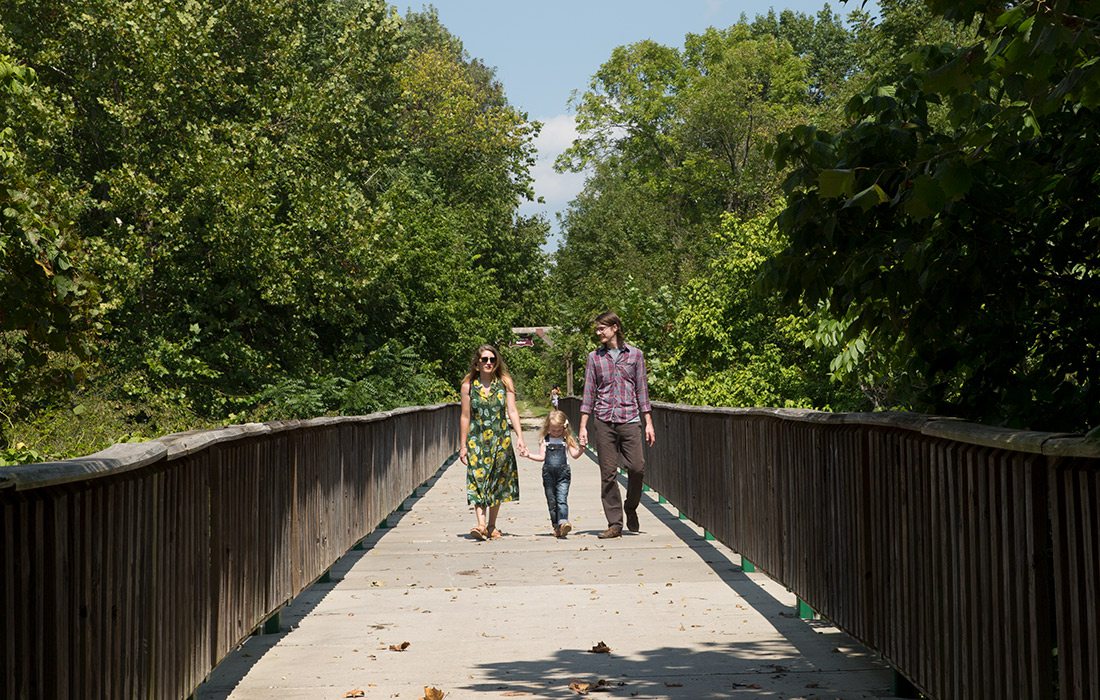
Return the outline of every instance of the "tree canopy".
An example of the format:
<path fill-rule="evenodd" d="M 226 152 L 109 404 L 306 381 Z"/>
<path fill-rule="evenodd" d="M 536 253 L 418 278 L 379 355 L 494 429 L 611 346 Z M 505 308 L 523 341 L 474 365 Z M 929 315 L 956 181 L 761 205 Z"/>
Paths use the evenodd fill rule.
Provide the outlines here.
<path fill-rule="evenodd" d="M 849 126 L 833 133 L 802 125 L 782 137 L 776 150 L 780 163 L 792 169 L 785 186 L 788 203 L 778 222 L 789 243 L 771 264 L 771 284 L 791 302 L 826 306 L 845 321 L 843 336 L 895 354 L 892 373 L 880 381 L 903 383 L 902 394 L 918 409 L 1016 425 L 1058 430 L 1100 423 L 1100 326 L 1098 204 L 1093 194 L 1100 174 L 1100 145 L 1097 141 L 1100 3 L 1022 2 L 1003 12 L 1000 2 L 931 3 L 931 9 L 968 24 L 978 14 L 978 36 L 966 45 L 923 46 L 907 55 L 909 71 L 852 99 L 848 106 Z"/>
<path fill-rule="evenodd" d="M 19 388 L 0 395 L 0 411 L 11 421 L 93 404 L 105 411 L 129 411 L 134 430 L 157 431 L 156 416 L 190 415 L 182 421 L 216 421 L 235 416 L 296 415 L 322 398 L 322 411 L 366 410 L 451 397 L 471 346 L 505 338 L 540 290 L 546 222 L 517 216 L 518 203 L 531 195 L 529 170 L 538 126 L 509 104 L 491 69 L 469 55 L 431 9 L 401 17 L 382 0 L 254 1 L 0 0 L 0 158 L 6 193 L 0 263 L 6 281 L 0 318 L 0 385 Z"/>

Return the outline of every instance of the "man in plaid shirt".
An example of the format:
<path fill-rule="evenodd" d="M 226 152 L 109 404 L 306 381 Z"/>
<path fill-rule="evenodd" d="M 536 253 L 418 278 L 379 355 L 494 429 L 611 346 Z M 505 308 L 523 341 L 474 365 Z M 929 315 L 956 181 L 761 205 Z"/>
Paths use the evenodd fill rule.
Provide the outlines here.
<path fill-rule="evenodd" d="M 617 471 L 621 463 L 627 469 L 628 483 L 625 504 L 626 528 L 632 532 L 640 530 L 637 509 L 640 502 L 644 477 L 643 430 L 645 443 L 653 445 L 655 441 L 643 351 L 623 341 L 621 318 L 612 312 L 606 312 L 595 318 L 595 332 L 602 346 L 589 354 L 586 365 L 578 438 L 582 446 L 588 444 L 588 426 L 591 419 L 601 472 L 601 496 L 608 527 L 597 536 L 601 539 L 620 537 L 623 529 L 624 505 L 617 481 Z"/>

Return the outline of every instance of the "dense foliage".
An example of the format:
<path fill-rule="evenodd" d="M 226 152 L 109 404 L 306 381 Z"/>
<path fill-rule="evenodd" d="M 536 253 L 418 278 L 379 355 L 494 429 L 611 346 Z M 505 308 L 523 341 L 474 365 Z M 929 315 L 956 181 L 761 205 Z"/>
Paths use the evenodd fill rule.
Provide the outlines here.
<path fill-rule="evenodd" d="M 1100 164 L 1096 103 L 1100 74 L 1100 2 L 1030 2 L 882 0 L 879 18 L 853 11 L 846 26 L 827 9 L 814 17 L 788 11 L 687 37 L 681 49 L 644 42 L 617 48 L 575 103 L 581 136 L 558 167 L 590 170 L 587 186 L 563 217 L 566 243 L 558 253 L 554 288 L 571 290 L 559 302 L 562 328 L 587 334 L 587 319 L 604 307 L 616 307 L 625 318 L 629 337 L 651 352 L 655 387 L 662 398 L 693 403 L 913 409 L 1020 427 L 1071 430 L 1100 425 L 1100 308 L 1096 189 Z"/>
<path fill-rule="evenodd" d="M 551 261 L 542 252 L 547 222 L 517 215 L 517 203 L 532 196 L 533 141 L 540 127 L 510 105 L 491 68 L 469 55 L 431 9 L 400 16 L 382 0 L 149 0 L 0 0 L 0 463 L 90 451 L 115 441 L 222 422 L 373 410 L 452 398 L 472 346 L 507 340 L 512 325 L 554 325 L 553 343 L 505 351 L 526 394 L 539 403 L 571 365 L 578 390 L 594 314 L 611 307 L 624 318 L 627 339 L 646 349 L 655 398 L 689 403 L 920 410 L 1021 427 L 1075 431 L 1100 425 L 1100 244 L 1098 106 L 1100 79 L 1100 1 L 879 0 L 879 15 L 779 12 L 687 35 L 679 48 L 643 41 L 616 48 L 573 102 L 580 136 L 557 166 L 587 173 L 586 187 L 561 217 L 564 242 Z"/>
<path fill-rule="evenodd" d="M 849 126 L 833 134 L 805 125 L 782 137 L 777 150 L 780 162 L 793 168 L 785 186 L 789 202 L 778 223 L 789 244 L 773 261 L 770 283 L 790 301 L 826 306 L 841 320 L 842 339 L 859 343 L 887 358 L 874 379 L 900 400 L 922 410 L 1045 429 L 1080 428 L 1100 423 L 1100 208 L 1095 194 L 1100 178 L 1100 2 L 1022 2 L 1003 12 L 999 2 L 934 3 L 932 8 L 967 22 L 978 14 L 978 37 L 962 46 L 925 46 L 906 57 L 910 69 L 893 82 L 879 85 L 848 103 Z M 857 368 L 863 359 L 856 353 L 849 364 Z"/>
<path fill-rule="evenodd" d="M 51 442 L 57 426 L 86 424 L 145 435 L 211 421 L 358 411 L 451 398 L 471 347 L 506 337 L 539 296 L 546 223 L 516 216 L 518 201 L 530 195 L 529 169 L 537 126 L 509 105 L 491 70 L 468 55 L 431 10 L 401 18 L 381 0 L 257 1 L 0 0 L 0 157 L 5 193 L 0 265 L 5 279 L 0 316 L 0 409 L 6 420 L 0 435 L 36 443 L 40 452 L 88 450 L 124 436 L 77 428 Z"/>
<path fill-rule="evenodd" d="M 839 118 L 835 103 L 846 95 L 856 74 L 857 34 L 827 7 L 815 16 L 786 11 L 687 36 L 681 49 L 645 41 L 617 48 L 575 102 L 580 139 L 559 159 L 558 168 L 590 171 L 586 186 L 562 217 L 564 244 L 557 254 L 553 289 L 571 291 L 559 299 L 560 326 L 567 332 L 589 335 L 588 319 L 605 308 L 614 308 L 625 320 L 628 340 L 647 349 L 655 393 L 662 399 L 702 404 L 858 406 L 858 393 L 849 392 L 843 401 L 830 384 L 821 348 L 807 348 L 817 323 L 777 308 L 778 294 L 757 290 L 753 283 L 762 262 L 782 247 L 770 225 L 781 194 L 782 176 L 768 152 L 778 135 L 804 122 L 831 123 Z"/>

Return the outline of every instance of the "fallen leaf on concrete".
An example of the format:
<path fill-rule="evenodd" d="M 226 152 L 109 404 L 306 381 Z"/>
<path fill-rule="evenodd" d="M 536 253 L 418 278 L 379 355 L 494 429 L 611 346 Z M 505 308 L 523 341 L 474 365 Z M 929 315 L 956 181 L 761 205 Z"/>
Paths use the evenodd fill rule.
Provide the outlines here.
<path fill-rule="evenodd" d="M 353 689 L 344 693 L 342 697 L 345 698 L 354 698 L 365 697 L 365 691 L 361 689 Z"/>
<path fill-rule="evenodd" d="M 410 646 L 410 642 L 404 641 L 398 645 L 389 645 L 389 650 L 392 651 L 402 652 Z"/>
<path fill-rule="evenodd" d="M 609 654 L 612 650 L 602 641 L 600 641 L 589 650 L 592 653 L 600 653 Z"/>
<path fill-rule="evenodd" d="M 374 587 L 383 587 L 385 582 L 376 580 L 377 581 L 371 581 L 371 586 Z"/>
<path fill-rule="evenodd" d="M 577 694 L 584 695 L 588 693 L 591 686 L 589 682 L 574 681 L 569 684 L 569 688 Z"/>
<path fill-rule="evenodd" d="M 435 687 L 425 686 L 424 689 L 424 696 L 421 700 L 443 700 L 445 693 L 441 690 Z"/>
<path fill-rule="evenodd" d="M 591 692 L 608 692 L 613 689 L 613 685 L 606 679 L 600 679 L 595 682 L 581 681 L 574 681 L 570 683 L 569 688 L 576 693 L 580 695 L 585 695 Z"/>

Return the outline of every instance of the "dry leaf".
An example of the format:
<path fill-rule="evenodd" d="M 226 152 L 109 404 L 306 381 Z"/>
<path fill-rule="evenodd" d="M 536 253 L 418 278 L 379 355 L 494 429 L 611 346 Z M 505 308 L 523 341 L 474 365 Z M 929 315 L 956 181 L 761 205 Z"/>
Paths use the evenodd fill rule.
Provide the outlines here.
<path fill-rule="evenodd" d="M 609 654 L 611 650 L 602 640 L 594 646 L 589 650 L 592 653 L 602 653 Z"/>
<path fill-rule="evenodd" d="M 576 693 L 580 695 L 585 695 L 591 692 L 608 692 L 613 690 L 613 684 L 609 681 L 605 679 L 599 679 L 595 682 L 579 681 L 574 681 L 570 683 L 569 688 Z M 621 682 L 619 685 L 623 685 Z"/>
<path fill-rule="evenodd" d="M 439 689 L 434 687 L 424 686 L 424 696 L 421 700 L 443 700 L 445 693 Z"/>
<path fill-rule="evenodd" d="M 365 697 L 365 691 L 361 689 L 353 689 L 344 693 L 342 697 L 345 698 L 356 698 Z"/>
<path fill-rule="evenodd" d="M 404 640 L 401 644 L 397 645 L 389 645 L 389 650 L 393 651 L 402 652 L 410 646 L 410 642 Z"/>

